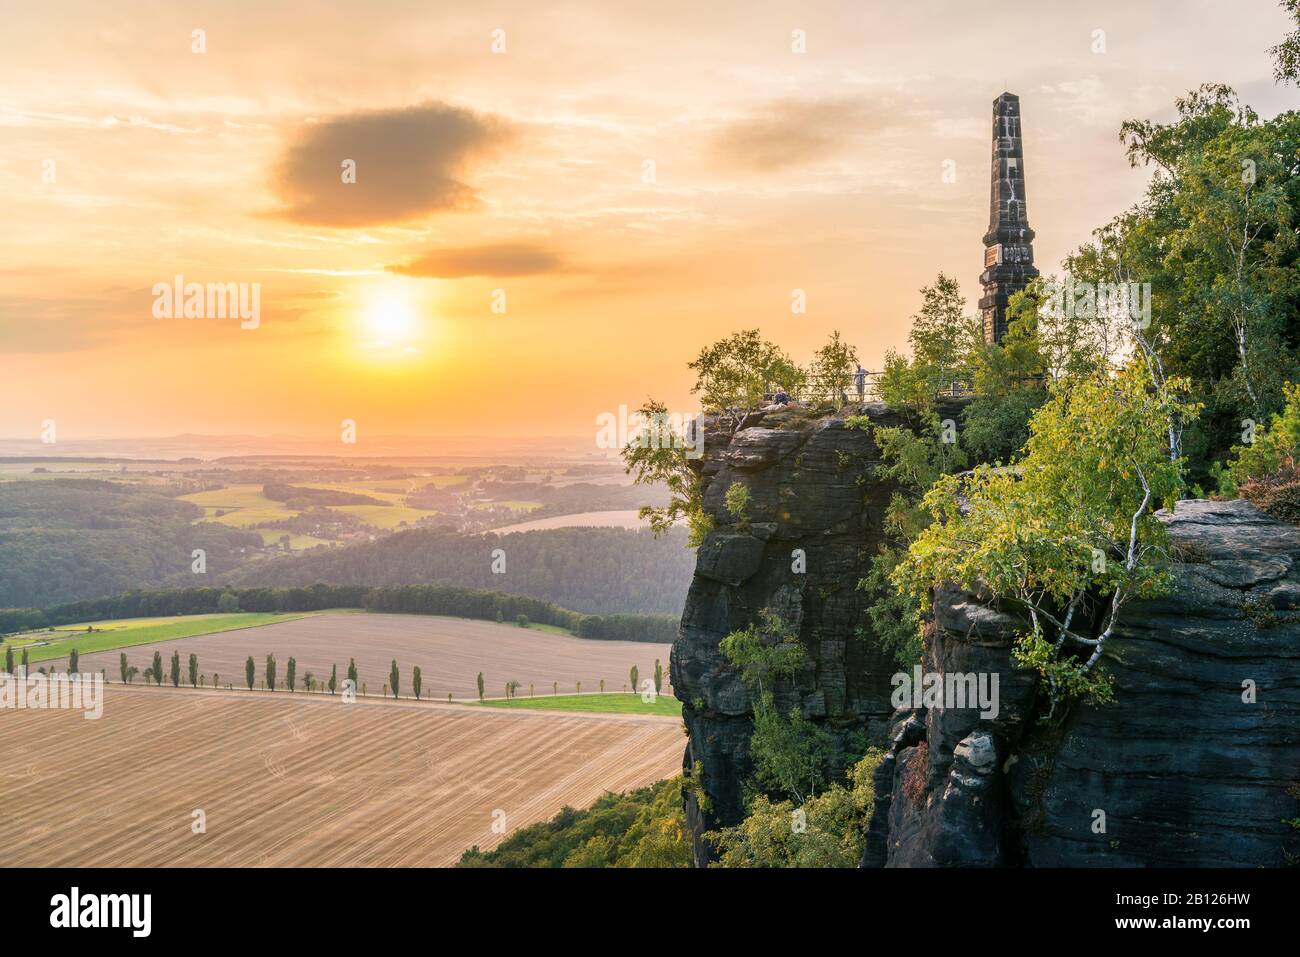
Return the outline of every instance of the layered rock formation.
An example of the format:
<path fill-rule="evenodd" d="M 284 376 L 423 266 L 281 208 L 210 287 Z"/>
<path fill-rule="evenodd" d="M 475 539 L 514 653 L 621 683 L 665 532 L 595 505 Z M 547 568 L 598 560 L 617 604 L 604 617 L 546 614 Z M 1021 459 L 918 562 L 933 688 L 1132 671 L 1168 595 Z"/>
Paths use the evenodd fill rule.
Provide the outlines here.
<path fill-rule="evenodd" d="M 697 566 L 671 659 L 674 688 L 682 702 L 690 739 L 684 765 L 697 776 L 708 801 L 687 800 L 687 814 L 695 837 L 697 864 L 712 859 L 711 849 L 700 837 L 706 830 L 739 822 L 743 816 L 742 783 L 752 771 L 749 748 L 753 709 L 749 693 L 717 647 L 726 635 L 757 621 L 761 610 L 770 609 L 798 632 L 807 651 L 807 666 L 794 680 L 778 683 L 774 698 L 783 714 L 795 707 L 833 732 L 843 752 L 853 736 L 884 738 L 893 709 L 889 703 L 890 677 L 897 669 L 891 659 L 877 649 L 867 617 L 865 595 L 856 589 L 878 547 L 889 489 L 871 478 L 880 457 L 868 430 L 846 428 L 844 414 L 861 414 L 879 426 L 906 424 L 881 403 L 869 403 L 837 415 L 817 416 L 799 408 L 751 415 L 734 434 L 706 426 L 705 456 L 699 461 L 705 507 L 716 525 L 698 550 Z M 733 483 L 743 484 L 752 494 L 747 523 L 729 514 L 722 499 Z M 796 571 L 801 551 L 806 571 Z"/>
<path fill-rule="evenodd" d="M 1024 623 L 959 592 L 936 594 L 934 629 L 927 641 L 925 669 L 941 672 L 992 672 L 1000 674 L 1001 710 L 996 720 L 984 721 L 972 709 L 928 708 L 897 713 L 891 752 L 876 776 L 877 803 L 864 863 L 870 866 L 1282 866 L 1300 852 L 1300 833 L 1283 822 L 1300 814 L 1300 801 L 1291 791 L 1300 779 L 1300 610 L 1300 529 L 1271 519 L 1247 502 L 1186 501 L 1165 517 L 1176 556 L 1174 589 L 1167 598 L 1129 605 L 1102 659 L 1114 681 L 1114 702 L 1100 706 L 1075 706 L 1061 723 L 1044 721 L 1036 679 L 1011 661 L 1011 637 Z"/>
<path fill-rule="evenodd" d="M 705 505 L 717 524 L 703 544 L 672 657 L 672 674 L 690 735 L 684 764 L 694 773 L 701 796 L 686 799 L 699 864 L 712 858 L 704 832 L 743 817 L 742 783 L 750 776 L 751 704 L 747 690 L 717 648 L 722 638 L 771 609 L 797 629 L 808 652 L 804 671 L 775 689 L 782 711 L 795 707 L 833 732 L 843 752 L 864 735 L 888 737 L 889 753 L 876 775 L 876 804 L 863 863 L 867 866 L 1278 866 L 1300 851 L 1300 833 L 1283 822 L 1300 814 L 1300 800 L 1287 792 L 1300 780 L 1300 571 L 1300 529 L 1271 520 L 1246 502 L 1183 502 L 1168 520 L 1177 556 L 1175 589 L 1168 598 L 1129 606 L 1103 660 L 1115 680 L 1115 702 L 1101 707 L 1075 706 L 1062 722 L 1045 722 L 1036 676 L 1014 665 L 1010 641 L 1020 622 L 966 594 L 940 593 L 926 646 L 925 671 L 998 675 L 999 711 L 991 720 L 972 708 L 921 707 L 894 711 L 890 699 L 896 664 L 877 648 L 858 584 L 882 538 L 881 522 L 890 491 L 871 476 L 880 457 L 868 431 L 846 428 L 842 415 L 816 416 L 798 409 L 752 416 L 733 435 L 712 431 L 700 467 Z M 728 514 L 722 497 L 738 481 L 751 492 L 749 522 Z M 885 426 L 901 422 L 880 403 L 847 410 Z M 793 569 L 800 548 L 807 558 L 804 574 Z"/>

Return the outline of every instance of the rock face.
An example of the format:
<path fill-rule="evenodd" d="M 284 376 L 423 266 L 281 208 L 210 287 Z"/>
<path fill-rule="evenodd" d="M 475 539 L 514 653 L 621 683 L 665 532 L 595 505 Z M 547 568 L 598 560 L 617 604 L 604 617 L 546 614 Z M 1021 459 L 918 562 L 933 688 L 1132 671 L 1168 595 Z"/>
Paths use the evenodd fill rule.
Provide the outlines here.
<path fill-rule="evenodd" d="M 712 859 L 712 848 L 700 838 L 704 831 L 739 822 L 743 816 L 742 784 L 752 771 L 749 749 L 752 718 L 751 696 L 717 646 L 726 635 L 758 621 L 760 610 L 769 609 L 798 631 L 808 654 L 804 672 L 776 686 L 775 701 L 784 714 L 794 707 L 832 732 L 842 748 L 850 735 L 885 735 L 893 710 L 889 702 L 894 662 L 876 648 L 859 583 L 882 538 L 881 525 L 890 490 L 871 477 L 880 457 L 868 430 L 846 428 L 845 415 L 863 415 L 878 425 L 904 425 L 903 420 L 880 403 L 870 403 L 821 417 L 797 408 L 751 415 L 733 435 L 706 425 L 705 455 L 699 462 L 705 508 L 715 525 L 698 550 L 697 566 L 671 659 L 674 688 L 682 701 L 689 738 L 685 762 L 708 796 L 706 811 L 694 797 L 687 797 L 687 813 L 694 837 L 698 865 Z M 723 502 L 727 489 L 742 483 L 751 493 L 748 522 L 729 514 Z M 796 572 L 802 551 L 805 570 Z"/>
<path fill-rule="evenodd" d="M 1300 800 L 1287 793 L 1300 779 L 1300 569 L 1300 529 L 1276 522 L 1244 502 L 1183 502 L 1168 522 L 1177 557 L 1175 590 L 1167 599 L 1130 605 L 1102 660 L 1115 679 L 1115 702 L 1101 707 L 1074 706 L 1063 722 L 1045 722 L 1036 676 L 1015 666 L 1010 649 L 1019 621 L 967 594 L 940 592 L 926 645 L 924 671 L 945 674 L 972 673 L 998 677 L 998 714 L 983 718 L 977 708 L 910 707 L 896 711 L 890 701 L 897 666 L 877 645 L 858 584 L 883 537 L 880 523 L 891 491 L 871 476 L 880 456 L 869 431 L 845 427 L 845 414 L 861 414 L 877 425 L 906 424 L 883 404 L 875 403 L 820 417 L 798 409 L 751 415 L 733 435 L 706 427 L 705 456 L 698 462 L 706 510 L 716 523 L 702 545 L 671 662 L 689 737 L 683 764 L 696 780 L 686 805 L 698 865 L 714 856 L 703 832 L 740 821 L 744 810 L 743 784 L 751 775 L 752 706 L 748 692 L 717 646 L 727 634 L 755 622 L 769 608 L 797 630 L 808 653 L 805 669 L 773 690 L 782 712 L 795 708 L 833 733 L 843 753 L 864 734 L 890 743 L 876 776 L 876 801 L 863 862 L 865 866 L 1277 866 L 1300 851 L 1299 832 L 1282 821 L 1300 816 Z M 751 493 L 747 517 L 730 516 L 722 500 L 735 482 Z M 1243 702 L 1243 682 L 1253 682 L 1255 702 Z M 1104 813 L 1105 833 L 1093 831 Z"/>
<path fill-rule="evenodd" d="M 1300 815 L 1300 800 L 1289 792 L 1300 780 L 1300 611 L 1300 529 L 1274 521 L 1246 502 L 1187 501 L 1166 518 L 1176 556 L 1174 589 L 1167 598 L 1128 606 L 1102 660 L 1114 678 L 1115 702 L 1101 706 L 1075 706 L 1059 726 L 1042 720 L 1035 676 L 1016 667 L 1010 656 L 1011 635 L 1022 623 L 961 593 L 936 594 L 934 628 L 927 642 L 925 670 L 998 673 L 1001 710 L 995 720 L 982 720 L 972 709 L 933 707 L 902 711 L 895 716 L 891 752 L 876 774 L 877 801 L 863 862 L 868 866 L 1133 866 L 1234 867 L 1281 866 L 1300 853 L 1300 833 L 1283 822 Z"/>

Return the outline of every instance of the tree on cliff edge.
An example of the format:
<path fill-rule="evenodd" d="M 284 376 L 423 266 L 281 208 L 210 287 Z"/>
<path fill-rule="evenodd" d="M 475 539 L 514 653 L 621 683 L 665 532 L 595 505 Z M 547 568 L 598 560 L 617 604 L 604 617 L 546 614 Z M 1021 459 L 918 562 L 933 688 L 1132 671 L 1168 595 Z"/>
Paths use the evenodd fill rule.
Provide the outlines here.
<path fill-rule="evenodd" d="M 1183 488 L 1180 461 L 1169 458 L 1165 426 L 1171 411 L 1189 421 L 1198 408 L 1182 400 L 1188 385 L 1173 379 L 1160 392 L 1151 386 L 1144 368 L 1136 361 L 1114 376 L 1101 372 L 1058 389 L 1032 421 L 1030 439 L 1010 470 L 979 466 L 969 477 L 945 476 L 926 494 L 922 505 L 936 518 L 911 544 L 908 555 L 893 573 L 893 580 L 927 611 L 933 589 L 948 581 L 960 589 L 1003 599 L 1024 611 L 1030 628 L 1017 640 L 1016 657 L 1044 676 L 1053 708 L 1077 696 L 1100 703 L 1112 698 L 1111 683 L 1095 669 L 1128 600 L 1158 596 L 1168 590 L 1167 535 L 1155 512 L 1176 502 Z"/>
<path fill-rule="evenodd" d="M 791 397 L 798 395 L 813 375 L 821 392 L 846 391 L 858 354 L 836 331 L 816 354 L 808 371 L 800 367 L 778 346 L 762 337 L 758 329 L 739 331 L 702 349 L 688 366 L 697 376 L 691 392 L 699 397 L 700 413 L 713 416 L 713 427 L 733 432 L 749 413 L 762 407 L 776 390 L 784 389 Z M 634 484 L 663 485 L 670 491 L 669 504 L 661 507 L 643 506 L 638 512 L 657 536 L 684 519 L 689 530 L 688 547 L 698 547 L 713 526 L 703 507 L 697 465 L 704 452 L 704 432 L 700 421 L 671 415 L 665 404 L 650 397 L 637 411 L 640 429 L 621 452 L 627 472 L 632 475 Z"/>

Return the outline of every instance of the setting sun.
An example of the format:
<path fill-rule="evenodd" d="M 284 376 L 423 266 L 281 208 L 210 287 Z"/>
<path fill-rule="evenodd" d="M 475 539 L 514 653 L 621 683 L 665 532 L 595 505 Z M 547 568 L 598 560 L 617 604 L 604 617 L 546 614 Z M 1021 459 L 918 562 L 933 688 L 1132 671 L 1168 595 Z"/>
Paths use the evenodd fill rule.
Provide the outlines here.
<path fill-rule="evenodd" d="M 365 294 L 356 315 L 355 324 L 356 345 L 370 357 L 390 358 L 420 354 L 430 326 L 429 305 L 400 282 L 387 282 Z"/>
<path fill-rule="evenodd" d="M 393 344 L 409 339 L 413 331 L 414 323 L 410 308 L 403 302 L 392 299 L 380 301 L 370 308 L 365 317 L 368 331 L 384 343 Z"/>

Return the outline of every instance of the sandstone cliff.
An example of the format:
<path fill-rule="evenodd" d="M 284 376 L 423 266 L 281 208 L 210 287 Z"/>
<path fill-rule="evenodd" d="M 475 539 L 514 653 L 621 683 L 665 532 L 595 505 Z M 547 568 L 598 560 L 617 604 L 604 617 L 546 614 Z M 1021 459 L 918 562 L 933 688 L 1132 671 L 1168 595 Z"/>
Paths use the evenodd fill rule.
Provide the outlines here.
<path fill-rule="evenodd" d="M 880 457 L 867 431 L 845 428 L 843 416 L 817 416 L 799 408 L 751 415 L 734 434 L 706 427 L 705 455 L 699 463 L 705 506 L 716 526 L 698 550 L 697 566 L 671 659 L 674 688 L 683 703 L 689 742 L 684 765 L 695 772 L 708 798 L 707 810 L 690 798 L 686 810 L 696 841 L 697 863 L 711 859 L 710 848 L 700 840 L 703 831 L 740 821 L 743 810 L 741 783 L 750 773 L 751 702 L 748 692 L 717 647 L 726 634 L 757 621 L 760 610 L 770 608 L 798 631 L 808 653 L 804 672 L 776 687 L 776 701 L 783 713 L 798 705 L 807 717 L 824 723 L 844 746 L 849 735 L 871 733 L 883 740 L 892 712 L 888 699 L 894 663 L 874 647 L 863 594 L 855 589 L 881 539 L 881 522 L 890 491 L 870 477 Z M 748 527 L 729 514 L 722 501 L 728 488 L 737 481 L 749 488 L 752 498 Z M 872 403 L 850 410 L 883 425 L 903 424 L 884 404 Z M 794 572 L 795 550 L 804 552 L 806 573 Z"/>
<path fill-rule="evenodd" d="M 1130 606 L 1103 660 L 1115 679 L 1115 702 L 1102 707 L 1075 706 L 1062 722 L 1046 723 L 1035 677 L 1012 663 L 1009 637 L 1019 622 L 965 594 L 940 593 L 926 649 L 926 671 L 998 673 L 1001 709 L 995 719 L 982 719 L 974 709 L 911 708 L 895 712 L 889 700 L 896 664 L 877 649 L 858 583 L 877 547 L 889 490 L 871 477 L 879 458 L 869 432 L 844 428 L 843 415 L 818 416 L 798 409 L 752 416 L 732 435 L 710 432 L 701 469 L 705 505 L 717 525 L 702 545 L 672 659 L 672 672 L 690 736 L 684 763 L 695 770 L 707 800 L 686 799 L 699 864 L 711 859 L 703 831 L 741 819 L 743 781 L 750 773 L 751 708 L 748 693 L 718 650 L 718 641 L 769 607 L 798 629 L 809 656 L 803 672 L 777 689 L 777 703 L 823 723 L 846 749 L 851 736 L 886 737 L 890 752 L 876 775 L 877 799 L 864 866 L 1279 866 L 1300 852 L 1297 832 L 1282 821 L 1300 815 L 1300 801 L 1287 791 L 1300 781 L 1300 611 L 1300 529 L 1271 520 L 1246 502 L 1183 502 L 1167 521 L 1178 556 L 1175 592 L 1167 599 Z M 745 483 L 753 498 L 747 527 L 728 514 L 722 499 L 732 482 Z M 887 426 L 901 422 L 881 403 L 848 409 Z M 791 570 L 794 550 L 806 553 L 806 574 Z M 1243 702 L 1243 682 L 1254 682 L 1255 702 Z M 1105 814 L 1105 832 L 1097 832 L 1098 811 Z"/>

